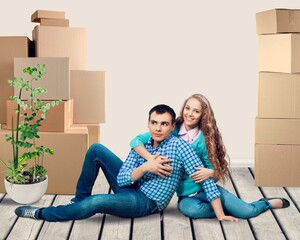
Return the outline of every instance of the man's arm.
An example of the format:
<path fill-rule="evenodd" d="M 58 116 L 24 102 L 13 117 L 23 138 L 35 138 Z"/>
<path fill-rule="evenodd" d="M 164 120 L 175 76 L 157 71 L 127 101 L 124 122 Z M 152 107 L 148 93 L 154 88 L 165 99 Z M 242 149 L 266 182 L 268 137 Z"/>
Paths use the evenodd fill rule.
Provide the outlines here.
<path fill-rule="evenodd" d="M 237 221 L 237 219 L 231 216 L 226 216 L 224 213 L 222 205 L 220 199 L 220 193 L 213 179 L 209 178 L 203 182 L 203 188 L 206 194 L 208 201 L 211 203 L 218 220 L 235 221 Z M 179 144 L 178 149 L 180 157 L 183 161 L 184 166 L 185 170 L 188 174 L 192 174 L 195 172 L 195 168 L 196 166 L 201 167 L 203 167 L 203 164 L 200 159 L 193 150 L 191 146 L 184 143 L 180 143 L 182 144 Z"/>

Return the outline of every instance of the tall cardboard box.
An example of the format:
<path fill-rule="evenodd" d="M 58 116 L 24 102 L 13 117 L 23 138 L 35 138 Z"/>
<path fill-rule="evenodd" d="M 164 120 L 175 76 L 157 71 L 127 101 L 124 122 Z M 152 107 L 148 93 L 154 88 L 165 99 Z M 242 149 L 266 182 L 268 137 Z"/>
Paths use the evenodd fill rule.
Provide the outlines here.
<path fill-rule="evenodd" d="M 275 73 L 271 72 L 260 72 L 259 75 L 258 105 L 258 118 L 300 118 L 300 74 Z"/>
<path fill-rule="evenodd" d="M 264 119 L 256 118 L 255 125 L 255 144 L 274 144 L 295 145 L 300 145 L 300 119 Z"/>
<path fill-rule="evenodd" d="M 71 70 L 71 96 L 74 100 L 74 115 L 73 122 L 76 124 L 90 124 L 105 123 L 105 71 L 93 71 L 75 70 Z"/>
<path fill-rule="evenodd" d="M 6 102 L 12 94 L 14 96 L 14 91 L 12 87 L 10 87 L 7 81 L 9 79 L 13 79 L 14 75 L 14 71 L 13 67 L 14 61 L 14 57 L 26 57 L 30 56 L 31 42 L 28 37 L 23 36 L 17 37 L 0 37 L 0 123 L 6 123 Z"/>
<path fill-rule="evenodd" d="M 33 30 L 32 34 L 35 45 L 36 57 L 70 57 L 70 70 L 83 70 L 87 69 L 88 59 L 88 50 L 87 43 L 88 45 L 87 29 L 83 28 L 75 28 L 48 26 L 36 26 Z"/>
<path fill-rule="evenodd" d="M 65 132 L 70 128 L 73 123 L 73 99 L 66 101 L 64 101 L 58 105 L 53 108 L 51 108 L 46 116 L 46 119 L 41 122 L 41 126 L 39 127 L 39 131 L 44 132 Z M 7 100 L 7 129 L 12 129 L 12 117 L 14 117 L 14 126 L 16 126 L 16 121 L 17 115 L 16 117 L 15 109 L 17 109 L 17 105 L 15 101 L 11 100 Z M 29 112 L 28 110 L 21 109 L 20 113 L 23 114 Z M 23 120 L 24 116 L 21 116 L 21 121 Z M 24 101 L 28 104 L 31 104 L 27 101 Z M 49 101 L 45 101 L 45 103 L 50 103 Z"/>
<path fill-rule="evenodd" d="M 275 144 L 271 145 L 263 144 L 255 144 L 255 185 L 258 186 L 281 187 L 300 187 L 300 145 L 279 145 Z"/>
<path fill-rule="evenodd" d="M 274 34 L 272 35 L 259 35 L 259 71 L 271 72 L 294 73 L 300 73 L 300 34 Z"/>
<path fill-rule="evenodd" d="M 298 9 L 273 9 L 265 11 L 257 13 L 256 14 L 256 19 L 257 33 L 260 34 L 268 34 L 287 33 L 300 32 L 300 10 Z"/>
<path fill-rule="evenodd" d="M 44 164 L 47 170 L 47 174 L 49 178 L 49 185 L 46 193 L 51 194 L 74 194 L 76 190 L 76 185 L 83 165 L 85 154 L 88 148 L 88 134 L 87 129 L 69 129 L 66 133 L 48 132 L 40 132 L 40 139 L 37 139 L 37 145 L 44 145 L 54 150 L 54 155 L 45 155 Z M 5 141 L 5 134 L 10 133 L 10 131 L 4 130 L 0 130 L 0 158 L 7 162 L 11 159 L 11 145 Z M 0 166 L 0 179 L 3 179 L 4 175 L 3 171 L 4 169 L 2 163 Z M 0 192 L 5 192 L 3 181 L 0 181 Z"/>
<path fill-rule="evenodd" d="M 71 100 L 70 91 L 70 73 L 69 58 L 61 57 L 33 57 L 29 58 L 14 58 L 14 76 L 18 77 L 22 77 L 26 80 L 31 80 L 31 75 L 23 73 L 23 69 L 29 66 L 34 68 L 38 64 L 46 64 L 46 74 L 42 76 L 42 78 L 37 81 L 33 81 L 32 84 L 33 87 L 43 87 L 47 89 L 46 93 L 41 94 L 39 98 L 43 100 L 53 100 L 57 99 L 64 100 Z M 29 97 L 29 92 L 25 91 L 22 91 L 22 100 L 27 100 Z M 15 87 L 14 95 L 18 95 L 19 89 Z"/>

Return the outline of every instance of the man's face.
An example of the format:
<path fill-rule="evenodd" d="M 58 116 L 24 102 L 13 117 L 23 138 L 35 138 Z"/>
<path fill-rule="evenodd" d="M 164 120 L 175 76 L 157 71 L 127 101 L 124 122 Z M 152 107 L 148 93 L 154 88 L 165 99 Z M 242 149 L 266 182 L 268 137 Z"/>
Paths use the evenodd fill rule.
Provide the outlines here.
<path fill-rule="evenodd" d="M 171 133 L 174 128 L 174 124 L 172 124 L 172 119 L 170 114 L 168 113 L 160 114 L 156 114 L 158 113 L 154 112 L 150 115 L 150 119 L 148 123 L 148 127 L 150 132 L 150 134 L 154 141 L 153 143 L 153 147 L 157 147 L 157 145 L 168 137 Z"/>

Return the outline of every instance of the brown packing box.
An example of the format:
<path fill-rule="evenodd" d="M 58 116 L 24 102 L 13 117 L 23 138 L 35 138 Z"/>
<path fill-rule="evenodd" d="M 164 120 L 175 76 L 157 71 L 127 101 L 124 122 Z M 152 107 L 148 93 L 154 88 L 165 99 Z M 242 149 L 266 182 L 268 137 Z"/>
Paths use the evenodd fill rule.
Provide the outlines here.
<path fill-rule="evenodd" d="M 105 123 L 105 71 L 93 71 L 71 70 L 71 96 L 74 100 L 74 117 L 73 122 L 77 124 L 80 123 L 86 124 Z"/>
<path fill-rule="evenodd" d="M 58 58 L 54 57 L 50 58 L 42 57 L 44 58 L 33 57 L 35 58 L 14 58 L 14 76 L 18 77 L 22 77 L 26 80 L 31 80 L 30 75 L 23 73 L 23 69 L 29 66 L 34 67 L 38 64 L 46 64 L 46 74 L 42 78 L 37 81 L 33 81 L 33 87 L 43 87 L 47 89 L 47 93 L 41 94 L 39 98 L 43 100 L 52 100 L 56 99 L 67 100 L 71 99 L 70 92 L 70 79 L 69 58 Z M 29 97 L 29 93 L 23 90 L 22 95 L 22 100 L 27 100 Z M 14 95 L 18 95 L 19 89 L 15 87 Z"/>
<path fill-rule="evenodd" d="M 41 122 L 41 126 L 39 127 L 39 131 L 44 132 L 66 132 L 70 127 L 73 123 L 73 99 L 70 99 L 72 100 L 64 101 L 58 105 L 53 108 L 51 108 L 46 116 L 46 119 Z M 14 126 L 16 126 L 16 116 L 15 109 L 17 108 L 17 104 L 13 101 L 8 99 L 7 104 L 7 129 L 11 129 L 12 127 L 12 116 L 14 116 Z M 28 112 L 21 109 L 21 110 L 21 114 Z M 46 103 L 50 101 L 45 101 Z M 21 117 L 21 121 L 22 119 L 24 117 Z"/>
<path fill-rule="evenodd" d="M 300 72 L 300 34 L 276 34 L 272 35 L 259 35 L 259 71 L 273 72 L 292 73 L 296 73 Z"/>
<path fill-rule="evenodd" d="M 45 155 L 44 164 L 46 168 L 49 179 L 49 183 L 47 191 L 48 194 L 74 194 L 76 189 L 76 184 L 81 171 L 85 155 L 88 148 L 88 134 L 87 129 L 70 129 L 65 133 L 52 133 L 46 132 L 40 133 L 40 139 L 37 139 L 37 145 L 43 145 L 54 150 L 54 155 Z M 12 152 L 11 152 L 11 144 L 5 141 L 5 134 L 10 133 L 10 131 L 4 130 L 0 130 L 0 158 L 7 162 L 7 161 L 11 159 Z M 4 174 L 3 170 L 5 170 L 2 164 L 0 164 L 0 180 L 0 192 L 5 192 L 3 182 Z"/>
<path fill-rule="evenodd" d="M 266 119 L 256 118 L 255 125 L 255 143 L 260 144 L 288 144 L 295 145 L 300 144 L 300 119 Z"/>
<path fill-rule="evenodd" d="M 61 11 L 57 11 L 43 10 L 36 10 L 31 16 L 31 22 L 40 22 L 40 18 L 58 19 L 65 19 L 65 12 Z"/>
<path fill-rule="evenodd" d="M 255 144 L 255 186 L 280 187 L 300 187 L 300 145 L 273 145 Z"/>
<path fill-rule="evenodd" d="M 300 74 L 275 73 L 267 72 L 260 72 L 259 75 L 258 107 L 258 118 L 300 118 Z"/>
<path fill-rule="evenodd" d="M 10 87 L 7 81 L 9 79 L 13 79 L 14 75 L 14 71 L 13 67 L 14 61 L 14 57 L 28 57 L 30 54 L 30 48 L 31 42 L 28 37 L 19 36 L 21 37 L 0 37 L 0 123 L 6 123 L 6 102 L 10 96 L 14 95 L 14 91 L 13 87 Z"/>
<path fill-rule="evenodd" d="M 69 19 L 51 19 L 43 18 L 41 19 L 40 20 L 40 25 L 45 26 L 56 26 L 65 27 L 69 27 Z"/>
<path fill-rule="evenodd" d="M 298 9 L 274 9 L 265 11 L 257 13 L 256 14 L 256 21 L 257 33 L 260 34 L 266 34 L 287 33 L 300 32 L 300 10 Z"/>
<path fill-rule="evenodd" d="M 36 26 L 33 31 L 33 39 L 35 43 L 36 57 L 70 57 L 70 70 L 83 70 L 87 69 L 88 56 L 88 52 L 87 41 L 88 43 L 87 34 L 87 29 L 83 28 L 69 28 L 65 27 L 45 26 Z"/>
<path fill-rule="evenodd" d="M 90 146 L 95 143 L 100 143 L 100 124 L 74 124 L 70 127 L 75 128 L 86 128 L 88 129 L 89 139 L 89 146 Z"/>

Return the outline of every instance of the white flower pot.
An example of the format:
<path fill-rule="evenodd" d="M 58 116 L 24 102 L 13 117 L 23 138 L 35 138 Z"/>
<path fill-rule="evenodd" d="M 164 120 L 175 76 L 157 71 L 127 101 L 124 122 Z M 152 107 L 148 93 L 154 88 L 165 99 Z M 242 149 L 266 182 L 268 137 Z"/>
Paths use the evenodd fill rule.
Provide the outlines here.
<path fill-rule="evenodd" d="M 4 178 L 4 182 L 6 191 L 10 198 L 14 201 L 21 204 L 30 204 L 34 203 L 38 201 L 42 198 L 46 191 L 48 186 L 48 176 L 44 181 L 32 184 L 12 184 L 9 182 Z"/>

